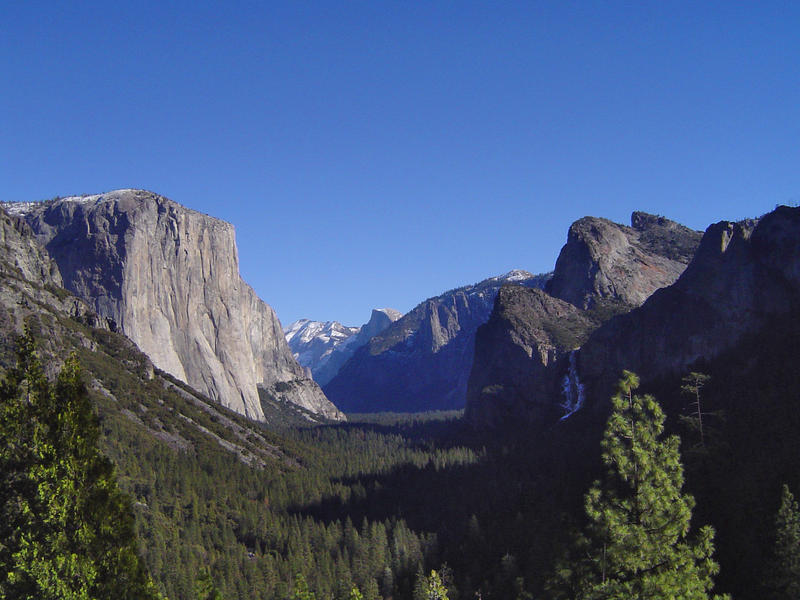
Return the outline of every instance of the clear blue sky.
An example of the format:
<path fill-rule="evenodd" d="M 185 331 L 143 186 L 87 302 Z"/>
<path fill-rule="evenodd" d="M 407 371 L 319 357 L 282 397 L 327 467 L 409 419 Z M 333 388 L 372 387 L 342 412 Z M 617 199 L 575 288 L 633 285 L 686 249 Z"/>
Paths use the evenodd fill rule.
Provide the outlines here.
<path fill-rule="evenodd" d="M 301 317 L 361 324 L 375 305 L 406 311 L 428 296 L 518 267 L 537 272 L 551 270 L 571 221 L 588 214 L 626 222 L 634 209 L 663 214 L 700 230 L 716 220 L 756 216 L 800 197 L 800 3 L 796 2 L 326 2 L 26 2 L 0 1 L 0 200 L 29 200 L 131 187 L 149 189 L 236 225 L 242 275 L 287 323 Z"/>

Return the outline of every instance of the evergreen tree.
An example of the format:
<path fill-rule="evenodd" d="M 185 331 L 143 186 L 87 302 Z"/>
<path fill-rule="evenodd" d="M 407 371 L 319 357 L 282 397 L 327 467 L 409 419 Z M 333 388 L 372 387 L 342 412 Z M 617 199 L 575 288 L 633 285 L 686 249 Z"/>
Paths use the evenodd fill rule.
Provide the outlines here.
<path fill-rule="evenodd" d="M 305 578 L 301 573 L 297 573 L 295 577 L 294 588 L 292 599 L 295 600 L 316 600 L 316 596 L 310 591 L 308 584 Z"/>
<path fill-rule="evenodd" d="M 713 530 L 707 526 L 702 528 L 693 542 L 687 539 L 694 500 L 682 492 L 683 472 L 676 435 L 662 439 L 665 416 L 654 397 L 633 395 L 639 381 L 635 374 L 625 371 L 617 393 L 612 399 L 612 410 L 602 442 L 602 459 L 608 471 L 603 483 L 596 482 L 586 496 L 585 507 L 589 522 L 588 535 L 578 540 L 574 559 L 560 567 L 552 587 L 556 592 L 555 596 L 582 599 L 610 599 L 677 598 L 692 600 L 706 599 L 718 567 L 712 558 Z"/>
<path fill-rule="evenodd" d="M 414 600 L 448 600 L 447 589 L 440 575 L 436 570 L 432 570 L 429 576 L 419 575 L 414 590 Z"/>
<path fill-rule="evenodd" d="M 224 600 L 214 581 L 210 571 L 207 567 L 201 569 L 195 583 L 195 594 L 198 600 Z"/>
<path fill-rule="evenodd" d="M 0 597 L 34 599 L 145 599 L 158 597 L 137 553 L 132 508 L 128 499 L 118 488 L 111 463 L 98 450 L 99 429 L 75 356 L 67 360 L 54 386 L 47 381 L 35 352 L 32 335 L 26 330 L 17 350 L 17 365 L 7 373 L 0 387 L 0 500 L 0 535 L 4 541 L 0 545 Z"/>
<path fill-rule="evenodd" d="M 696 428 L 699 434 L 699 443 L 700 447 L 705 448 L 706 444 L 703 417 L 707 415 L 702 411 L 701 392 L 702 388 L 709 382 L 711 376 L 698 372 L 692 372 L 682 378 L 681 392 L 692 400 L 690 405 L 691 409 L 691 416 L 683 418 L 684 422 L 688 423 L 694 428 Z"/>
<path fill-rule="evenodd" d="M 351 588 L 350 593 L 348 600 L 364 600 L 364 596 L 361 593 L 358 587 L 354 584 L 353 584 Z"/>
<path fill-rule="evenodd" d="M 783 485 L 781 503 L 775 522 L 776 530 L 775 549 L 769 586 L 773 591 L 775 600 L 787 600 L 800 598 L 800 510 L 797 502 L 787 485 Z"/>

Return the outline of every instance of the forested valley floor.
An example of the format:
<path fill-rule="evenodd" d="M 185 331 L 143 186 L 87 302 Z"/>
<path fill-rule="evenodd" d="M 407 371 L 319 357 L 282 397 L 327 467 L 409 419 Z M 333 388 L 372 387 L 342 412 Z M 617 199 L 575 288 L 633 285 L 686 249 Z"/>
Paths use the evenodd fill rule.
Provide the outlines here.
<path fill-rule="evenodd" d="M 458 413 L 350 415 L 348 423 L 313 425 L 296 413 L 267 427 L 197 400 L 163 373 L 147 374 L 146 361 L 127 341 L 104 331 L 81 329 L 89 343 L 77 351 L 99 420 L 100 447 L 115 465 L 118 484 L 131 498 L 140 552 L 159 592 L 171 599 L 296 599 L 303 584 L 318 599 L 350 599 L 355 586 L 366 599 L 416 600 L 426 576 L 435 568 L 447 587 L 448 599 L 527 599 L 549 597 L 548 581 L 587 524 L 584 497 L 603 472 L 600 442 L 608 414 L 601 404 L 544 428 L 526 425 L 483 431 L 470 427 Z M 667 432 L 681 436 L 680 458 L 685 470 L 686 491 L 695 498 L 691 524 L 693 533 L 706 524 L 716 529 L 714 558 L 722 568 L 715 580 L 718 592 L 730 592 L 736 598 L 782 597 L 771 592 L 775 567 L 782 559 L 775 554 L 776 524 L 783 484 L 796 494 L 800 483 L 796 365 L 800 357 L 800 325 L 777 323 L 714 361 L 696 366 L 709 376 L 702 390 L 704 430 L 699 432 L 680 377 L 641 386 L 665 407 Z M 38 341 L 44 341 L 43 328 L 33 328 Z"/>

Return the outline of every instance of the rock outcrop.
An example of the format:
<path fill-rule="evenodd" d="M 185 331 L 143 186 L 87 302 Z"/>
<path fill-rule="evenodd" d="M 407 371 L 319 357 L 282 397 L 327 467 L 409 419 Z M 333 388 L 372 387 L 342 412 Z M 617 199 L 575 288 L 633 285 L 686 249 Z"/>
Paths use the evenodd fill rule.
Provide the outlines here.
<path fill-rule="evenodd" d="M 21 214 L 58 265 L 65 287 L 90 304 L 96 312 L 108 318 L 146 353 L 157 367 L 182 380 L 219 403 L 253 419 L 264 420 L 258 388 L 263 388 L 268 395 L 286 397 L 307 409 L 330 418 L 341 418 L 341 414 L 325 397 L 317 385 L 308 378 L 292 356 L 275 313 L 239 276 L 234 230 L 230 224 L 189 209 L 156 194 L 139 190 L 121 190 L 100 195 L 66 198 L 39 204 L 11 205 L 11 210 Z"/>
<path fill-rule="evenodd" d="M 16 275 L 32 283 L 43 286 L 48 285 L 61 287 L 63 283 L 58 267 L 41 245 L 37 241 L 31 229 L 23 219 L 0 209 L 0 268 L 5 275 L 10 276 Z"/>
<path fill-rule="evenodd" d="M 491 424 L 510 419 L 523 419 L 529 422 L 553 418 L 554 408 L 566 400 L 563 386 L 579 388 L 593 412 L 602 412 L 622 369 L 634 370 L 644 382 L 679 376 L 705 362 L 712 361 L 742 344 L 743 340 L 800 313 L 800 208 L 781 207 L 757 220 L 715 223 L 707 229 L 689 265 L 672 285 L 654 291 L 640 306 L 608 319 L 608 313 L 592 309 L 572 314 L 565 312 L 555 321 L 560 328 L 579 332 L 574 341 L 558 343 L 547 332 L 553 310 L 540 298 L 525 297 L 520 291 L 501 293 L 489 324 L 479 330 L 467 413 L 477 425 Z M 647 287 L 641 287 L 642 276 L 608 262 L 602 269 L 607 273 L 627 272 L 627 280 L 633 283 L 635 292 L 626 292 L 624 286 L 594 287 L 602 278 L 594 277 L 598 270 L 590 270 L 583 286 L 578 281 L 567 295 L 578 304 L 598 306 L 611 290 L 616 298 L 633 300 Z M 653 261 L 640 260 L 638 268 L 650 271 Z M 661 245 L 657 238 L 647 243 Z"/>
<path fill-rule="evenodd" d="M 800 308 L 800 208 L 780 207 L 757 221 L 719 222 L 709 227 L 692 262 L 675 284 L 657 292 L 638 309 L 610 321 L 593 334 L 580 350 L 578 362 L 581 375 L 599 399 L 604 397 L 623 368 L 635 371 L 645 380 L 681 373 L 699 361 L 712 359 L 739 342 L 744 335 L 760 330 L 768 320 L 779 318 L 795 318 Z"/>
<path fill-rule="evenodd" d="M 13 364 L 12 350 L 17 336 L 22 333 L 24 324 L 34 315 L 38 320 L 44 313 L 51 328 L 57 328 L 58 319 L 71 318 L 85 325 L 100 329 L 109 329 L 107 320 L 97 315 L 89 305 L 62 288 L 62 279 L 57 265 L 38 242 L 29 226 L 19 217 L 0 209 L 0 365 L 7 366 Z M 43 335 L 49 346 L 42 349 L 46 352 L 51 351 L 49 336 Z"/>
<path fill-rule="evenodd" d="M 319 376 L 319 372 L 327 365 L 332 355 L 337 349 L 348 346 L 354 341 L 354 337 L 359 331 L 359 327 L 347 327 L 336 321 L 323 322 L 306 319 L 301 319 L 284 328 L 284 336 L 295 358 L 299 364 L 310 371 L 311 375 L 318 384 L 325 385 Z"/>
<path fill-rule="evenodd" d="M 634 212 L 629 227 L 596 217 L 585 217 L 573 223 L 569 230 L 568 239 L 557 260 L 553 276 L 546 288 L 551 295 L 571 303 L 580 308 L 590 309 L 604 302 L 620 305 L 623 309 L 638 306 L 656 290 L 673 283 L 687 266 L 700 242 L 701 234 L 668 219 L 640 212 Z"/>
<path fill-rule="evenodd" d="M 553 276 L 544 287 L 546 291 L 504 290 L 498 296 L 491 319 L 477 331 L 474 363 L 468 385 L 466 417 L 477 425 L 491 425 L 522 419 L 528 422 L 545 421 L 570 414 L 582 406 L 584 397 L 583 363 L 577 351 L 603 323 L 640 305 L 657 290 L 674 283 L 685 269 L 697 248 L 702 235 L 668 219 L 634 211 L 630 228 L 601 218 L 585 217 L 571 224 L 567 241 L 558 258 Z M 597 365 L 604 364 L 602 357 L 596 356 Z"/>
<path fill-rule="evenodd" d="M 323 387 L 334 377 L 349 358 L 373 337 L 384 330 L 395 321 L 402 317 L 402 313 L 390 308 L 373 309 L 369 322 L 359 327 L 347 327 L 336 321 L 322 322 L 302 319 L 293 323 L 284 330 L 287 341 L 295 357 L 300 364 L 310 370 L 314 380 Z"/>
<path fill-rule="evenodd" d="M 591 314 L 540 290 L 505 285 L 499 291 L 490 317 L 487 323 L 478 328 L 476 339 L 477 356 L 472 369 L 467 390 L 466 418 L 473 422 L 491 426 L 516 420 L 530 422 L 554 420 L 579 407 L 583 399 L 563 382 L 562 372 L 568 369 L 569 354 L 581 344 L 598 324 Z"/>
<path fill-rule="evenodd" d="M 324 388 L 328 397 L 344 410 L 354 412 L 413 411 L 462 408 L 465 403 L 467 384 L 474 354 L 476 329 L 488 320 L 498 291 L 504 285 L 510 283 L 527 287 L 542 287 L 549 275 L 535 276 L 523 271 L 513 271 L 503 276 L 491 278 L 477 284 L 456 289 L 427 300 L 393 323 L 383 332 L 373 337 L 344 364 L 337 375 Z"/>

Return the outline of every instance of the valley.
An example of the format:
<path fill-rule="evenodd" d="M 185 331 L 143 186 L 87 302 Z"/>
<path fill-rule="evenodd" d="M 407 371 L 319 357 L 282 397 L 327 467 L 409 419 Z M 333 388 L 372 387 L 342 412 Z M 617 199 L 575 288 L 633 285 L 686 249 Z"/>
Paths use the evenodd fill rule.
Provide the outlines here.
<path fill-rule="evenodd" d="M 590 216 L 574 223 L 552 273 L 537 275 L 518 270 L 431 297 L 406 314 L 378 308 L 361 328 L 304 320 L 282 330 L 276 315 L 239 276 L 232 227 L 141 189 L 3 207 L 0 267 L 0 364 L 7 373 L 14 366 L 17 336 L 29 331 L 46 374 L 52 379 L 71 354 L 81 363 L 85 387 L 99 418 L 101 450 L 114 463 L 120 487 L 130 498 L 141 557 L 159 594 L 172 599 L 219 598 L 351 598 L 419 600 L 435 571 L 451 599 L 562 598 L 553 577 L 586 522 L 583 497 L 604 472 L 600 447 L 615 384 L 625 368 L 640 374 L 642 394 L 652 394 L 664 408 L 666 434 L 679 436 L 686 491 L 695 498 L 691 532 L 709 524 L 715 529 L 716 591 L 744 599 L 769 597 L 776 517 L 782 484 L 799 490 L 796 411 L 800 292 L 800 209 L 781 207 L 755 220 L 712 224 L 703 235 L 661 217 L 634 212 L 629 226 Z M 701 423 L 692 420 L 692 402 L 681 389 L 689 372 L 703 372 Z"/>

